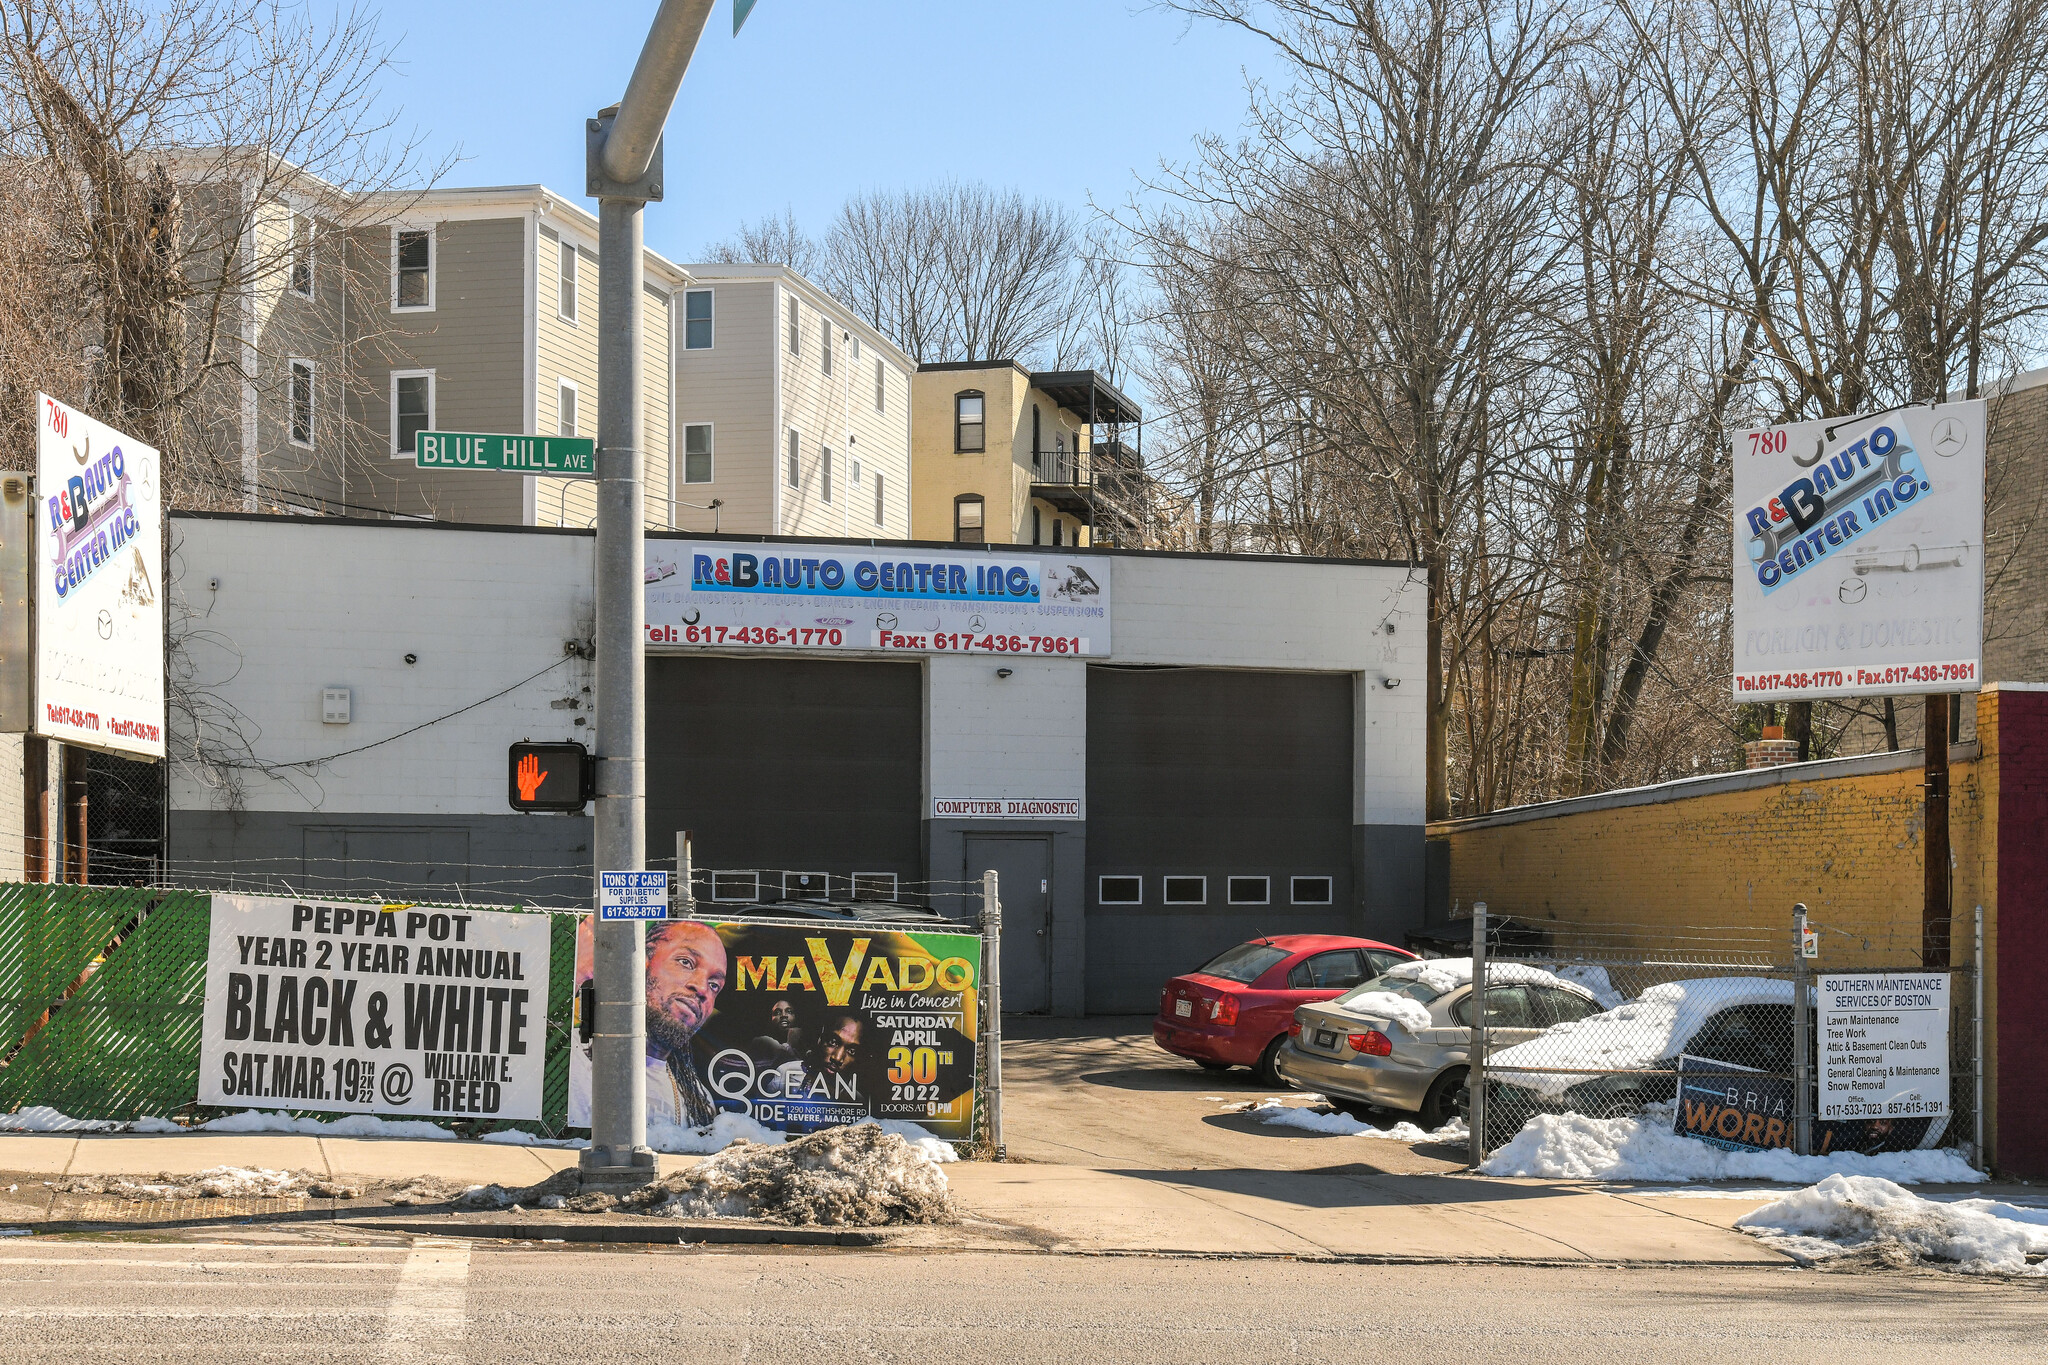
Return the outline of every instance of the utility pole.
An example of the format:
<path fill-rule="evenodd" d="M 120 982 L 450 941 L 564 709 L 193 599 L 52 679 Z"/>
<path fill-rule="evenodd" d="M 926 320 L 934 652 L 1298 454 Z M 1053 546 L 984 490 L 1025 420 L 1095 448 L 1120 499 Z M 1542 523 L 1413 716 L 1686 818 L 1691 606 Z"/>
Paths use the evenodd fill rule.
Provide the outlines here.
<path fill-rule="evenodd" d="M 599 872 L 645 870 L 643 298 L 645 204 L 662 198 L 661 134 L 714 0 L 662 0 L 621 102 L 586 124 L 586 192 L 600 200 L 599 420 L 597 441 L 596 596 L 597 771 L 593 888 Z M 579 1163 L 586 1186 L 640 1185 L 656 1178 L 655 1155 L 646 1145 L 645 928 L 639 921 L 598 922 L 594 926 L 595 1027 L 592 1040 L 591 1142 Z"/>

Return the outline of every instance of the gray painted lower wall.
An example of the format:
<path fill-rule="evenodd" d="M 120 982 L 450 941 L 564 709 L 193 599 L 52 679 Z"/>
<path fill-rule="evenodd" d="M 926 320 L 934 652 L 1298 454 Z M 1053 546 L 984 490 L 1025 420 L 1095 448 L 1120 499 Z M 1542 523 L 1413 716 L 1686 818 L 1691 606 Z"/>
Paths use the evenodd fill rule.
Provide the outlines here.
<path fill-rule="evenodd" d="M 1354 826 L 1354 864 L 1358 871 L 1360 917 L 1357 928 L 1362 935 L 1400 947 L 1405 933 L 1422 928 L 1426 920 L 1425 899 L 1425 828 L 1420 825 L 1368 825 Z"/>
<path fill-rule="evenodd" d="M 579 816 L 509 814 L 446 816 L 201 811 L 181 810 L 169 814 L 169 868 L 173 883 L 207 888 L 363 897 L 438 898 L 495 899 L 550 906 L 589 905 L 591 896 L 591 818 Z"/>
<path fill-rule="evenodd" d="M 1006 821 L 984 822 L 928 819 L 924 822 L 927 864 L 937 910 L 960 918 L 971 919 L 980 911 L 979 879 L 983 869 L 968 866 L 967 843 L 969 835 L 1050 837 L 1052 848 L 1052 878 L 1045 953 L 1046 1007 L 1054 1016 L 1079 1017 L 1086 1006 L 1087 947 L 1086 830 L 1085 822 L 1048 822 L 1042 825 Z M 1014 930 L 1032 928 L 1011 922 L 1006 908 L 1006 946 L 1019 941 Z M 1007 1011 L 1022 1002 L 1006 988 L 1005 1005 Z M 1003 894 L 1006 907 L 1012 898 Z"/>

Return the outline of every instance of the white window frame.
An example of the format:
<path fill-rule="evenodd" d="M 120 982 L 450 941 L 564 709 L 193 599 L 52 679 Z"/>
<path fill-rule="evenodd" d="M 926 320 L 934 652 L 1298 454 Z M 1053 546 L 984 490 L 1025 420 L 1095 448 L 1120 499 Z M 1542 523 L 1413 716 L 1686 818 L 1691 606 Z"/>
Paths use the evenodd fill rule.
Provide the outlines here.
<path fill-rule="evenodd" d="M 875 391 L 874 398 L 876 414 L 886 414 L 886 382 L 887 368 L 884 360 L 877 356 L 875 363 Z"/>
<path fill-rule="evenodd" d="M 1290 877 L 1290 903 L 1296 905 L 1327 905 L 1334 904 L 1334 877 L 1326 875 L 1305 875 Z M 1324 898 L 1312 900 L 1303 899 L 1301 890 L 1303 882 L 1321 882 L 1328 888 Z"/>
<path fill-rule="evenodd" d="M 714 287 L 684 289 L 683 328 L 684 350 L 706 351 L 715 349 L 716 319 L 717 312 Z M 704 346 L 693 346 L 690 341 L 690 328 L 692 320 L 689 316 L 689 299 L 701 294 L 711 300 L 710 317 L 705 319 L 711 332 L 711 340 Z"/>
<path fill-rule="evenodd" d="M 891 872 L 854 872 L 852 876 L 852 886 L 855 900 L 860 898 L 859 891 L 863 881 L 872 883 L 887 880 L 888 892 L 887 897 L 872 897 L 872 899 L 885 899 L 892 902 L 898 899 L 899 891 L 899 881 L 898 874 Z"/>
<path fill-rule="evenodd" d="M 1171 906 L 1205 906 L 1209 904 L 1207 897 L 1207 875 L 1189 874 L 1167 874 L 1162 876 L 1162 905 Z M 1175 881 L 1194 881 L 1200 885 L 1200 898 L 1196 900 L 1175 899 L 1168 893 L 1168 885 Z"/>
<path fill-rule="evenodd" d="M 833 375 L 834 355 L 834 339 L 832 334 L 835 329 L 833 321 L 828 317 L 821 317 L 821 374 L 829 378 Z"/>
<path fill-rule="evenodd" d="M 822 446 L 821 451 L 820 462 L 820 488 L 821 502 L 827 506 L 832 505 L 833 463 L 833 452 L 829 446 Z"/>
<path fill-rule="evenodd" d="M 438 230 L 432 225 L 422 227 L 394 224 L 391 231 L 390 244 L 390 309 L 392 313 L 412 314 L 434 312 L 437 302 L 438 252 Z M 427 301 L 424 305 L 399 305 L 399 245 L 401 234 L 422 233 L 426 235 L 428 243 L 428 264 L 426 273 Z"/>
<path fill-rule="evenodd" d="M 557 238 L 557 314 L 559 319 L 572 327 L 579 326 L 580 303 L 578 293 L 581 272 L 580 253 L 575 243 L 565 235 Z M 567 289 L 564 288 L 564 263 L 568 263 Z M 569 304 L 566 312 L 563 305 L 565 297 Z"/>
<path fill-rule="evenodd" d="M 287 290 L 298 297 L 309 300 L 315 297 L 317 285 L 316 256 L 317 230 L 312 216 L 293 208 L 290 212 L 290 243 L 287 271 Z M 307 287 L 303 290 L 298 289 L 294 278 L 297 272 L 300 226 L 303 222 L 306 232 L 306 271 Z M 430 245 L 429 256 L 431 274 L 432 251 Z"/>
<path fill-rule="evenodd" d="M 580 435 L 581 404 L 580 399 L 580 388 L 576 382 L 566 377 L 558 376 L 557 387 L 557 410 L 556 435 L 574 437 Z M 562 396 L 565 392 L 573 396 L 575 412 L 574 419 L 570 424 L 571 430 L 566 433 L 562 431 Z"/>
<path fill-rule="evenodd" d="M 801 307 L 799 297 L 793 292 L 788 295 L 788 315 L 785 326 L 786 334 L 786 342 L 790 355 L 801 357 Z"/>
<path fill-rule="evenodd" d="M 797 428 L 791 426 L 787 431 L 784 460 L 785 464 L 785 482 L 788 489 L 801 489 L 801 438 Z"/>
<path fill-rule="evenodd" d="M 1265 876 L 1233 875 L 1225 878 L 1226 901 L 1227 905 L 1267 905 L 1271 903 L 1271 879 Z M 1240 899 L 1236 893 L 1236 884 L 1242 882 L 1256 882 L 1259 887 L 1258 899 Z"/>
<path fill-rule="evenodd" d="M 314 361 L 299 357 L 289 357 L 287 363 L 287 392 L 286 433 L 289 444 L 304 449 L 315 449 L 318 431 L 317 410 L 317 367 Z M 307 384 L 307 439 L 300 441 L 295 433 L 297 403 L 295 390 L 299 371 L 303 368 Z"/>
<path fill-rule="evenodd" d="M 759 872 L 741 871 L 716 871 L 711 874 L 712 901 L 723 903 L 741 903 L 756 902 L 760 900 L 760 876 Z M 751 889 L 744 897 L 720 894 L 720 880 L 726 878 L 743 878 L 750 879 Z"/>
<path fill-rule="evenodd" d="M 1112 905 L 1123 906 L 1144 904 L 1143 887 L 1144 879 L 1143 875 L 1116 874 L 1098 876 L 1097 904 L 1102 905 Z M 1112 899 L 1105 894 L 1106 883 L 1112 880 L 1136 883 L 1138 892 L 1137 899 Z"/>
<path fill-rule="evenodd" d="M 390 372 L 388 384 L 388 436 L 390 457 L 396 459 L 409 459 L 414 457 L 414 452 L 400 450 L 398 442 L 399 417 L 398 406 L 398 381 L 404 378 L 425 377 L 427 381 L 427 430 L 435 430 L 438 387 L 435 369 L 398 369 Z"/>
<path fill-rule="evenodd" d="M 716 482 L 715 465 L 715 424 L 710 422 L 691 422 L 682 424 L 681 464 L 683 473 L 681 482 L 688 486 L 710 484 Z M 706 478 L 700 480 L 689 478 L 689 462 L 691 454 L 688 443 L 690 431 L 700 428 L 707 432 L 705 454 L 710 462 L 710 472 Z"/>
<path fill-rule="evenodd" d="M 886 508 L 886 489 L 884 475 L 878 471 L 875 475 L 875 491 L 874 524 L 878 527 L 886 526 L 885 512 Z"/>
<path fill-rule="evenodd" d="M 830 900 L 830 874 L 823 871 L 807 872 L 785 871 L 782 875 L 782 899 L 789 900 L 810 899 Z M 793 879 L 816 877 L 824 881 L 824 890 L 822 895 L 815 897 L 798 894 L 792 886 Z"/>

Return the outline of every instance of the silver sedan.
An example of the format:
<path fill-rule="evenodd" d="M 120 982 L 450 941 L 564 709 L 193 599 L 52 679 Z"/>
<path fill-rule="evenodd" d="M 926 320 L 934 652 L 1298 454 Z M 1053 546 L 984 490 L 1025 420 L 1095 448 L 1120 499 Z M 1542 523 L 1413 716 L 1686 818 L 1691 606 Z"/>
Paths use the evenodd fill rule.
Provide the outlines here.
<path fill-rule="evenodd" d="M 1471 1055 L 1473 994 L 1469 959 L 1428 959 L 1402 964 L 1330 1001 L 1297 1008 L 1287 1041 L 1276 1054 L 1275 1069 L 1292 1087 L 1323 1094 L 1342 1107 L 1364 1106 L 1417 1113 L 1421 1126 L 1434 1131 L 1465 1110 L 1464 1093 Z M 1591 992 L 1542 970 L 1504 962 L 1490 967 L 1487 1000 L 1488 1052 L 1527 1041 L 1553 1025 L 1601 1013 L 1601 1004 Z"/>

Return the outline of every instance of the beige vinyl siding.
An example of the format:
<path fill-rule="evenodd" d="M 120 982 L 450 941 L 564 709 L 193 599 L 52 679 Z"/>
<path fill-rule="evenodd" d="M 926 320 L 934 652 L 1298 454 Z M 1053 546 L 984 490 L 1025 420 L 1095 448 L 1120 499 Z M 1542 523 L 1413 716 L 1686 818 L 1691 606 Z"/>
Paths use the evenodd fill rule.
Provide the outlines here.
<path fill-rule="evenodd" d="M 772 379 L 782 335 L 777 314 L 779 291 L 773 280 L 715 280 L 692 285 L 714 289 L 715 346 L 708 350 L 678 349 L 675 354 L 676 427 L 709 422 L 713 427 L 713 482 L 706 484 L 683 484 L 680 467 L 674 490 L 676 501 L 700 506 L 677 506 L 674 523 L 679 529 L 711 531 L 715 514 L 702 508 L 717 498 L 724 502 L 715 519 L 720 529 L 755 534 L 772 531 L 776 479 L 780 471 L 784 437 L 775 424 Z"/>
<path fill-rule="evenodd" d="M 863 340 L 859 361 L 852 357 L 850 310 L 836 308 L 823 314 L 809 295 L 785 283 L 779 291 L 777 340 L 782 346 L 783 425 L 802 432 L 801 486 L 783 491 L 782 534 L 900 538 L 909 536 L 910 465 L 904 417 L 909 398 L 908 379 L 898 360 Z M 803 353 L 793 356 L 787 349 L 787 298 L 798 297 Z M 875 412 L 873 362 L 880 353 L 890 368 L 885 412 Z M 873 522 L 873 479 L 878 472 L 887 479 L 887 516 L 879 530 Z M 834 323 L 833 373 L 823 374 L 822 320 L 829 315 Z M 823 501 L 822 456 L 828 446 L 833 454 L 832 502 Z M 850 487 L 850 455 L 857 452 L 863 466 L 862 487 Z M 858 439 L 849 447 L 849 432 Z"/>
<path fill-rule="evenodd" d="M 313 298 L 291 292 L 289 242 L 294 215 L 288 203 L 271 203 L 258 208 L 252 247 L 256 262 L 274 264 L 251 291 L 256 337 L 256 502 L 259 507 L 340 511 L 347 492 L 346 355 L 342 344 L 344 240 L 320 230 L 314 236 Z M 295 358 L 314 364 L 314 441 L 311 450 L 290 442 L 290 364 Z"/>
<path fill-rule="evenodd" d="M 491 433 L 525 432 L 525 218 L 504 217 L 434 223 L 434 310 L 423 312 L 392 312 L 387 308 L 361 320 L 366 335 L 371 336 L 351 400 L 361 413 L 366 442 L 358 464 L 369 495 L 352 499 L 405 515 L 494 524 L 521 524 L 524 519 L 524 475 L 419 471 L 410 460 L 390 457 L 390 372 L 429 369 L 435 372 L 433 419 L 439 429 Z M 388 277 L 391 247 L 388 229 L 362 233 L 361 251 Z M 388 279 L 380 295 L 389 300 Z"/>
<path fill-rule="evenodd" d="M 572 234 L 577 245 L 576 324 L 560 317 L 560 233 L 544 224 L 536 235 L 537 327 L 536 430 L 548 433 L 560 432 L 560 382 L 567 378 L 577 389 L 577 435 L 595 439 L 598 433 L 597 326 L 601 261 Z M 660 284 L 648 283 L 643 293 L 644 322 L 643 375 L 644 525 L 664 529 L 669 523 L 668 483 L 670 459 L 670 326 L 668 293 Z M 535 515 L 539 524 L 589 528 L 596 522 L 596 483 L 592 479 L 536 479 Z"/>

